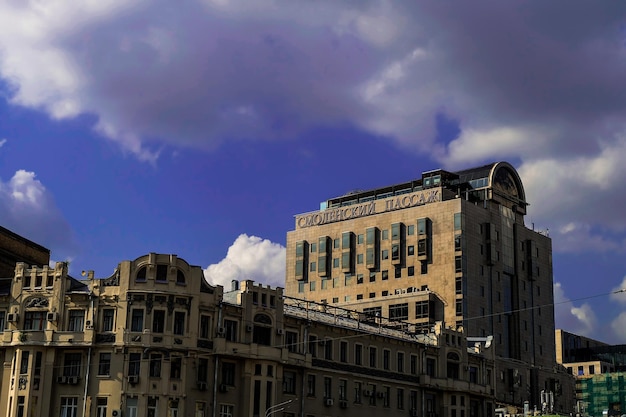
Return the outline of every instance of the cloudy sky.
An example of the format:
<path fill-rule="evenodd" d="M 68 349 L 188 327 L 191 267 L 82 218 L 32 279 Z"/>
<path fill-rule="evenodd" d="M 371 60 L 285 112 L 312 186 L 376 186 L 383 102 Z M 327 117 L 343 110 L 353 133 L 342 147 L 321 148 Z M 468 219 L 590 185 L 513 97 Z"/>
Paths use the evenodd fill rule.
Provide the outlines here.
<path fill-rule="evenodd" d="M 319 202 L 356 188 L 366 189 L 420 177 L 422 171 L 438 168 L 459 169 L 504 159 L 519 168 L 530 204 L 527 226 L 548 231 L 553 239 L 557 326 L 607 341 L 626 343 L 626 298 L 612 293 L 626 286 L 626 181 L 626 65 L 626 4 L 618 2 L 549 1 L 396 2 L 377 0 L 189 0 L 182 2 L 134 0 L 33 0 L 0 2 L 0 224 L 50 248 L 54 260 L 69 260 L 74 275 L 91 268 L 101 278 L 111 273 L 118 262 L 152 252 L 174 253 L 203 268 L 212 284 L 247 278 L 270 284 L 283 285 L 285 233 L 294 227 L 293 214 L 317 209 Z"/>

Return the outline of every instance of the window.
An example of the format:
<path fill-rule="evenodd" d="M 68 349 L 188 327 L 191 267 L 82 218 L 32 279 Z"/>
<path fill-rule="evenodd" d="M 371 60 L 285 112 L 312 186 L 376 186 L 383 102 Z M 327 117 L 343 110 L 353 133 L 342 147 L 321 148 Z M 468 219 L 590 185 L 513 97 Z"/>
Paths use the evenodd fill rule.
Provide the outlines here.
<path fill-rule="evenodd" d="M 333 249 L 339 249 L 340 247 L 340 240 L 339 238 L 335 238 L 333 241 Z"/>
<path fill-rule="evenodd" d="M 199 334 L 199 338 L 206 339 L 210 338 L 210 321 L 211 317 L 206 315 L 200 315 L 200 323 Z"/>
<path fill-rule="evenodd" d="M 69 331 L 82 332 L 84 328 L 84 324 L 85 310 L 69 310 L 68 332 Z"/>
<path fill-rule="evenodd" d="M 133 309 L 131 315 L 131 331 L 134 332 L 142 332 L 143 330 L 143 319 L 144 313 L 143 309 Z"/>
<path fill-rule="evenodd" d="M 167 265 L 157 265 L 156 276 L 156 281 L 159 282 L 165 282 L 167 281 L 167 277 L 168 267 Z"/>
<path fill-rule="evenodd" d="M 177 311 L 174 314 L 174 320 L 173 333 L 176 335 L 184 335 L 185 331 L 185 312 Z"/>
<path fill-rule="evenodd" d="M 595 374 L 595 367 L 594 365 L 590 365 L 589 368 L 589 374 L 591 375 Z"/>
<path fill-rule="evenodd" d="M 456 306 L 455 304 L 456 310 L 456 315 L 458 316 L 462 316 L 463 314 L 463 301 L 461 300 L 456 300 Z"/>
<path fill-rule="evenodd" d="M 317 357 L 317 337 L 313 335 L 309 335 L 308 346 L 308 350 L 312 357 Z"/>
<path fill-rule="evenodd" d="M 417 373 L 417 356 L 415 355 L 411 355 L 410 358 L 410 372 L 412 375 L 416 375 Z"/>
<path fill-rule="evenodd" d="M 332 350 L 333 344 L 331 339 L 326 339 L 324 342 L 324 359 L 328 360 L 332 360 L 332 354 L 333 348 Z"/>
<path fill-rule="evenodd" d="M 400 246 L 399 244 L 395 244 L 393 245 L 392 246 L 392 261 L 396 261 L 400 259 Z"/>
<path fill-rule="evenodd" d="M 389 231 L 388 229 L 384 229 L 383 231 L 382 229 L 382 240 L 387 240 L 389 236 Z"/>
<path fill-rule="evenodd" d="M 292 371 L 289 371 L 285 370 L 283 374 L 283 392 L 286 393 L 291 394 L 295 394 L 296 392 L 296 373 Z"/>
<path fill-rule="evenodd" d="M 153 314 L 152 331 L 154 333 L 162 333 L 164 332 L 165 320 L 165 310 L 153 310 Z"/>
<path fill-rule="evenodd" d="M 340 344 L 340 361 L 345 363 L 346 361 L 347 363 L 347 357 L 348 343 L 345 341 L 341 341 Z"/>
<path fill-rule="evenodd" d="M 133 398 L 127 397 L 126 400 L 126 408 L 127 412 L 126 416 L 129 417 L 137 417 L 138 415 L 138 407 L 137 402 L 138 402 L 137 398 Z"/>
<path fill-rule="evenodd" d="M 313 374 L 308 374 L 307 377 L 307 396 L 311 397 L 315 396 L 316 380 L 316 376 Z"/>
<path fill-rule="evenodd" d="M 414 276 L 415 274 L 415 270 L 414 266 L 410 266 L 407 268 L 407 272 L 408 276 Z"/>
<path fill-rule="evenodd" d="M 61 417 L 76 417 L 78 409 L 78 397 L 61 397 L 61 401 L 60 414 Z"/>
<path fill-rule="evenodd" d="M 460 251 L 462 248 L 462 236 L 461 234 L 457 234 L 456 236 L 455 234 L 455 242 L 454 240 L 455 251 Z"/>
<path fill-rule="evenodd" d="M 340 379 L 339 384 L 339 399 L 342 400 L 347 400 L 347 380 L 343 379 Z"/>
<path fill-rule="evenodd" d="M 238 323 L 236 321 L 225 319 L 224 321 L 225 335 L 225 339 L 229 341 L 237 341 L 237 327 Z"/>
<path fill-rule="evenodd" d="M 111 360 L 111 353 L 105 352 L 104 353 L 100 353 L 99 357 L 98 370 L 98 375 L 101 376 L 109 376 L 110 374 Z"/>
<path fill-rule="evenodd" d="M 332 398 L 332 379 L 329 377 L 324 377 L 324 398 Z"/>
<path fill-rule="evenodd" d="M 181 377 L 182 363 L 182 357 L 178 356 L 171 356 L 170 361 L 170 379 L 180 379 Z"/>
<path fill-rule="evenodd" d="M 388 280 L 388 275 L 389 277 L 388 270 L 383 270 L 381 273 L 381 279 L 384 280 Z"/>
<path fill-rule="evenodd" d="M 362 234 L 358 234 L 357 237 L 357 244 L 363 244 L 364 240 L 364 235 Z"/>
<path fill-rule="evenodd" d="M 400 239 L 401 229 L 401 223 L 395 223 L 391 225 L 391 230 L 392 240 L 398 240 Z"/>
<path fill-rule="evenodd" d="M 233 417 L 234 413 L 234 405 L 226 404 L 220 404 L 219 415 L 219 417 Z"/>
<path fill-rule="evenodd" d="M 362 284 L 363 282 L 363 274 L 358 274 L 357 277 L 357 284 Z"/>
<path fill-rule="evenodd" d="M 418 256 L 422 257 L 423 256 L 427 256 L 427 240 L 425 239 L 422 239 L 418 240 Z"/>
<path fill-rule="evenodd" d="M 45 327 L 45 313 L 47 312 L 41 311 L 27 311 L 25 314 L 24 330 L 43 330 Z"/>
<path fill-rule="evenodd" d="M 369 349 L 369 366 L 373 368 L 376 368 L 377 364 L 377 348 L 373 346 L 370 346 Z"/>
<path fill-rule="evenodd" d="M 398 388 L 397 391 L 397 407 L 399 410 L 403 410 L 404 408 L 404 389 L 400 388 Z"/>
<path fill-rule="evenodd" d="M 414 235 L 415 231 L 415 226 L 413 225 L 408 225 L 407 228 L 407 235 Z"/>
<path fill-rule="evenodd" d="M 29 360 L 30 352 L 28 351 L 22 351 L 20 366 L 20 374 L 28 374 Z"/>
<path fill-rule="evenodd" d="M 385 250 L 387 249 L 383 250 L 382 250 L 381 254 L 381 258 L 382 260 L 386 260 L 389 259 L 389 250 Z"/>
<path fill-rule="evenodd" d="M 81 360 L 82 358 L 81 353 L 65 353 L 64 357 L 63 376 L 70 377 L 76 377 L 80 376 L 81 364 Z"/>
<path fill-rule="evenodd" d="M 389 318 L 392 320 L 408 320 L 408 303 L 403 303 L 401 304 L 390 305 L 389 307 Z"/>
<path fill-rule="evenodd" d="M 463 265 L 461 256 L 456 256 L 455 259 L 455 272 L 460 273 L 458 272 L 462 272 Z"/>
<path fill-rule="evenodd" d="M 455 282 L 455 290 L 456 294 L 462 294 L 463 292 L 463 278 L 461 277 L 456 277 Z"/>
<path fill-rule="evenodd" d="M 0 332 L 4 331 L 6 324 L 5 320 L 6 318 L 6 312 L 4 311 L 0 311 Z"/>
<path fill-rule="evenodd" d="M 109 332 L 113 331 L 114 327 L 114 322 L 115 310 L 113 309 L 104 309 L 103 312 L 102 331 L 105 332 Z"/>
<path fill-rule="evenodd" d="M 385 370 L 389 370 L 390 368 L 390 352 L 388 349 L 384 349 L 383 352 L 383 369 Z"/>
<path fill-rule="evenodd" d="M 402 277 L 402 268 L 400 267 L 395 267 L 394 270 L 394 277 L 397 279 Z"/>
<path fill-rule="evenodd" d="M 364 260 L 363 254 L 357 254 L 357 264 L 363 264 Z"/>
<path fill-rule="evenodd" d="M 313 260 L 310 264 L 310 266 L 309 271 L 311 272 L 315 272 L 316 270 L 316 262 L 314 261 Z"/>
<path fill-rule="evenodd" d="M 404 353 L 402 352 L 397 352 L 397 358 L 396 371 L 399 373 L 403 373 L 404 371 Z"/>
<path fill-rule="evenodd" d="M 408 256 L 412 256 L 414 255 L 415 247 L 413 245 L 409 245 L 408 247 L 407 245 L 407 254 Z"/>
<path fill-rule="evenodd" d="M 141 353 L 130 353 L 129 356 L 128 375 L 133 376 L 137 376 L 140 374 L 141 358 Z"/>
<path fill-rule="evenodd" d="M 428 273 L 428 267 L 427 262 L 421 262 L 420 268 L 420 272 L 423 276 L 424 275 Z"/>
<path fill-rule="evenodd" d="M 333 258 L 333 268 L 339 268 L 340 264 L 340 259 L 338 258 Z"/>
<path fill-rule="evenodd" d="M 206 382 L 208 381 L 208 377 L 209 363 L 207 358 L 199 358 L 197 372 L 197 381 L 202 382 Z"/>
<path fill-rule="evenodd" d="M 370 272 L 369 278 L 369 282 L 375 282 L 376 280 L 376 273 L 374 272 Z"/>
<path fill-rule="evenodd" d="M 148 397 L 147 404 L 147 417 L 157 417 L 158 415 L 158 397 Z"/>
<path fill-rule="evenodd" d="M 285 344 L 289 352 L 298 352 L 298 333 L 296 332 L 290 331 L 286 331 L 285 334 Z"/>
<path fill-rule="evenodd" d="M 107 398 L 105 397 L 97 397 L 96 402 L 96 417 L 107 417 Z"/>
<path fill-rule="evenodd" d="M 350 249 L 352 245 L 352 232 L 346 232 L 342 233 L 342 249 Z"/>
<path fill-rule="evenodd" d="M 177 270 L 176 284 L 179 285 L 185 285 L 186 281 L 184 273 L 180 270 Z"/>
<path fill-rule="evenodd" d="M 362 365 L 362 354 L 363 346 L 359 344 L 355 344 L 355 364 L 358 365 Z"/>
<path fill-rule="evenodd" d="M 149 369 L 149 376 L 153 378 L 159 378 L 161 375 L 161 369 L 162 355 L 160 354 L 151 354 L 150 356 Z"/>
<path fill-rule="evenodd" d="M 41 373 L 42 358 L 43 354 L 42 352 L 36 352 L 34 370 L 34 375 L 40 375 Z"/>
<path fill-rule="evenodd" d="M 361 391 L 362 393 L 361 385 L 362 387 L 361 382 L 355 382 L 354 384 L 355 394 L 354 401 L 355 403 L 360 404 L 361 402 Z"/>
<path fill-rule="evenodd" d="M 422 218 L 417 220 L 417 229 L 418 235 L 426 235 L 427 233 L 427 218 Z"/>
<path fill-rule="evenodd" d="M 317 244 L 314 242 L 310 244 L 310 251 L 311 253 L 315 253 L 317 250 Z"/>
<path fill-rule="evenodd" d="M 426 361 L 426 374 L 432 377 L 436 377 L 436 371 L 435 373 L 436 367 L 436 362 L 434 358 L 427 358 Z"/>
<path fill-rule="evenodd" d="M 139 282 L 145 282 L 146 280 L 147 268 L 144 266 L 137 271 L 136 277 L 136 281 Z"/>
<path fill-rule="evenodd" d="M 415 303 L 415 318 L 417 319 L 424 318 L 428 318 L 429 316 L 429 301 L 425 300 L 426 301 L 419 301 Z"/>

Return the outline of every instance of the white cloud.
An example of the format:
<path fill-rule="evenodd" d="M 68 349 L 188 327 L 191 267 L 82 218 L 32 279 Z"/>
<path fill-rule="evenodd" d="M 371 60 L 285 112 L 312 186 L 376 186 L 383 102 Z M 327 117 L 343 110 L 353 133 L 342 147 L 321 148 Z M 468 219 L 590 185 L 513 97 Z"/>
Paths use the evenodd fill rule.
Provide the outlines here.
<path fill-rule="evenodd" d="M 262 284 L 284 287 L 285 283 L 285 248 L 279 244 L 254 236 L 241 234 L 233 243 L 228 250 L 226 257 L 218 263 L 210 265 L 203 271 L 207 281 L 213 285 L 223 285 L 226 291 L 230 289 L 232 281 L 252 280 Z"/>
<path fill-rule="evenodd" d="M 625 276 L 620 284 L 616 287 L 611 290 L 611 297 L 610 295 L 611 300 L 615 301 L 619 303 L 626 304 L 626 276 Z"/>
<path fill-rule="evenodd" d="M 1 140 L 0 138 L 0 148 L 6 144 L 7 140 L 6 138 L 2 138 Z"/>
<path fill-rule="evenodd" d="M 611 321 L 611 329 L 613 333 L 617 343 L 626 343 L 626 312 L 622 312 L 616 317 Z"/>
<path fill-rule="evenodd" d="M 578 334 L 593 337 L 593 333 L 598 331 L 598 322 L 595 314 L 588 302 L 577 306 L 565 295 L 564 289 L 561 283 L 557 282 L 554 284 L 555 322 L 556 328 L 560 328 Z"/>
<path fill-rule="evenodd" d="M 76 245 L 71 228 L 55 204 L 53 196 L 37 178 L 34 172 L 19 170 L 5 183 L 0 177 L 0 224 L 5 227 L 35 242 L 55 251 L 54 256 L 70 256 L 76 249 Z"/>
<path fill-rule="evenodd" d="M 91 113 L 97 119 L 93 128 L 142 160 L 154 163 L 166 145 L 211 149 L 226 140 L 291 138 L 317 126 L 352 126 L 389 139 L 406 148 L 427 153 L 451 170 L 496 159 L 511 159 L 518 162 L 535 222 L 553 230 L 556 250 L 582 250 L 562 231 L 569 223 L 598 250 L 624 250 L 626 215 L 620 208 L 626 204 L 626 183 L 618 180 L 626 175 L 626 90 L 614 87 L 622 84 L 625 67 L 622 26 L 626 5 L 618 2 L 600 10 L 584 2 L 519 4 L 510 2 L 391 2 L 387 0 L 293 2 L 289 0 L 192 0 L 173 8 L 169 1 L 90 0 L 77 3 L 66 0 L 36 1 L 0 2 L 0 76 L 8 86 L 10 103 L 43 110 L 56 119 Z M 459 137 L 438 139 L 437 118 L 440 114 L 459 123 Z M 590 211 L 588 201 L 603 203 Z M 605 231 L 617 233 L 607 238 Z"/>

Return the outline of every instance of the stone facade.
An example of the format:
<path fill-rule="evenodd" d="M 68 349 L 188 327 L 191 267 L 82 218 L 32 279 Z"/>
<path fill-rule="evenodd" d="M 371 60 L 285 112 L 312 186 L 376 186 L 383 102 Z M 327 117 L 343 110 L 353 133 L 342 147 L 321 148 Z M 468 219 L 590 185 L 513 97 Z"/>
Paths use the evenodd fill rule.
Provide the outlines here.
<path fill-rule="evenodd" d="M 70 277 L 65 262 L 42 268 L 18 264 L 9 291 L 0 295 L 1 324 L 0 355 L 4 364 L 0 378 L 0 408 L 8 416 L 45 416 L 252 417 L 279 414 L 285 417 L 352 416 L 382 413 L 397 417 L 491 416 L 494 408 L 494 352 L 487 339 L 473 340 L 470 349 L 462 332 L 437 325 L 432 331 L 418 334 L 361 316 L 359 312 L 283 296 L 283 288 L 272 288 L 246 281 L 227 289 L 205 283 L 202 270 L 173 255 L 151 254 L 120 263 L 112 276 L 98 280 L 89 271 L 82 282 Z"/>
<path fill-rule="evenodd" d="M 430 331 L 436 324 L 457 329 L 469 337 L 491 337 L 500 364 L 495 388 L 498 401 L 521 407 L 525 401 L 540 407 L 542 391 L 555 390 L 564 374 L 555 362 L 554 341 L 554 319 L 551 239 L 546 235 L 525 226 L 526 205 L 524 188 L 515 169 L 509 163 L 501 162 L 454 173 L 441 170 L 424 172 L 421 178 L 409 182 L 367 191 L 356 191 L 321 203 L 321 210 L 295 215 L 295 228 L 287 234 L 287 275 L 285 289 L 287 295 L 340 307 L 357 309 L 363 313 L 418 333 Z M 570 413 L 572 399 L 560 397 L 560 408 Z"/>

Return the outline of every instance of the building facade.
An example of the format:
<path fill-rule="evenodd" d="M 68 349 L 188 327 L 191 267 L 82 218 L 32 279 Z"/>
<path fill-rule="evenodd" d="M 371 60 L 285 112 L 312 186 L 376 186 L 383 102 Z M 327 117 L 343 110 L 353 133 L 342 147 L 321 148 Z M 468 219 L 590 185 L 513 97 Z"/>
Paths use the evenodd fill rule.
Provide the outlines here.
<path fill-rule="evenodd" d="M 353 416 L 382 413 L 400 417 L 487 417 L 494 413 L 494 348 L 489 346 L 489 337 L 468 341 L 462 332 L 439 325 L 423 334 L 363 316 L 360 312 L 284 296 L 282 288 L 272 288 L 246 281 L 227 289 L 205 283 L 202 270 L 173 255 L 149 254 L 132 261 L 121 262 L 112 276 L 97 280 L 90 271 L 82 282 L 68 275 L 67 263 L 57 263 L 55 267 L 31 267 L 18 262 L 10 288 L 0 295 L 1 338 L 0 413 L 5 416 L 190 417 L 252 417 L 278 414 L 284 417 Z"/>
<path fill-rule="evenodd" d="M 410 322 L 416 332 L 429 332 L 437 323 L 460 330 L 468 337 L 492 337 L 496 354 L 500 361 L 496 390 L 499 402 L 521 406 L 526 401 L 541 408 L 542 392 L 562 392 L 564 371 L 556 365 L 554 347 L 554 320 L 551 240 L 547 235 L 526 226 L 524 222 L 528 204 L 520 177 L 510 163 L 500 162 L 458 172 L 439 170 L 425 172 L 416 180 L 368 191 L 356 191 L 322 202 L 320 210 L 295 215 L 295 228 L 287 234 L 287 274 L 285 288 L 287 295 L 340 307 L 357 309 L 364 314 L 391 322 Z M 559 407 L 570 413 L 572 399 L 561 396 Z"/>

